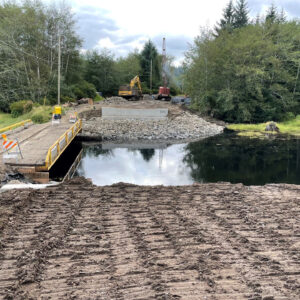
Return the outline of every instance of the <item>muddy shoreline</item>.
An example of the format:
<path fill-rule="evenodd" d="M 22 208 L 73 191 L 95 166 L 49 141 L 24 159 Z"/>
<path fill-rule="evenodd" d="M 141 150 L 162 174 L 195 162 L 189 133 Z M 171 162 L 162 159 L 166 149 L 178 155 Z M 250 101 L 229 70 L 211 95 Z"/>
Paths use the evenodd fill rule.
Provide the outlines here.
<path fill-rule="evenodd" d="M 139 186 L 121 183 L 110 186 L 98 187 L 83 178 L 77 178 L 61 185 L 41 190 L 13 190 L 0 194 L 0 298 L 7 299 L 73 298 L 86 299 L 226 299 L 298 299 L 300 295 L 299 261 L 300 257 L 300 210 L 300 186 L 281 184 L 249 187 L 238 184 L 223 183 L 168 187 L 164 186 Z"/>

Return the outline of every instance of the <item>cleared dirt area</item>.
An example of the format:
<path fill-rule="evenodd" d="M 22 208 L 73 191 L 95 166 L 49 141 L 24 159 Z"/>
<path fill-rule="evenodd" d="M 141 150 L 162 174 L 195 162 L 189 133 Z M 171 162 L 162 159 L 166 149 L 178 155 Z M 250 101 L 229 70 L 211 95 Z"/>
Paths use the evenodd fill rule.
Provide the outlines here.
<path fill-rule="evenodd" d="M 195 184 L 191 186 L 170 187 L 156 186 L 137 186 L 124 184 L 102 187 L 96 187 L 84 179 L 78 178 L 62 185 L 40 190 L 11 191 L 0 194 L 0 299 L 196 299 L 300 299 L 300 186 L 286 185 L 269 185 L 262 187 L 249 187 L 227 183 L 211 184 Z"/>

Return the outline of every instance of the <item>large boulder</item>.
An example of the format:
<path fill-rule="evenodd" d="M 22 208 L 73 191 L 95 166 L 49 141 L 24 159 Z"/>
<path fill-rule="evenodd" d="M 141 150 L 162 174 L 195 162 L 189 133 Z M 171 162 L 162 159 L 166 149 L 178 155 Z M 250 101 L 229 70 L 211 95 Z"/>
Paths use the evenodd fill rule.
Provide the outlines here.
<path fill-rule="evenodd" d="M 268 122 L 266 126 L 265 131 L 273 132 L 276 131 L 274 132 L 279 132 L 279 128 L 278 128 L 276 123 L 272 121 L 270 122 Z"/>

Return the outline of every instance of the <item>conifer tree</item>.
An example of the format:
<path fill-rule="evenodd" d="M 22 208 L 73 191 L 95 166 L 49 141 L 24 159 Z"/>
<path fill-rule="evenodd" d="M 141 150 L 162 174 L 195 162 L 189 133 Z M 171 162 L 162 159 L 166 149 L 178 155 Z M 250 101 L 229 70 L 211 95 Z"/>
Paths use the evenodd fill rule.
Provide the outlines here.
<path fill-rule="evenodd" d="M 282 7 L 282 9 L 279 16 L 279 23 L 285 23 L 287 19 L 286 20 L 286 15 L 284 10 Z"/>
<path fill-rule="evenodd" d="M 248 17 L 249 10 L 248 12 L 247 4 L 246 0 L 238 0 L 238 2 L 235 8 L 234 15 L 234 24 L 233 22 L 234 28 L 240 28 L 245 26 L 248 25 L 249 21 L 249 15 Z"/>
<path fill-rule="evenodd" d="M 277 9 L 275 5 L 273 3 L 269 8 L 267 12 L 266 18 L 266 22 L 271 23 L 275 23 L 278 18 L 277 15 L 278 17 Z"/>
<path fill-rule="evenodd" d="M 215 25 L 215 30 L 218 36 L 222 30 L 227 30 L 230 32 L 231 32 L 233 28 L 234 18 L 234 7 L 232 1 L 233 0 L 230 0 L 230 1 L 226 7 L 223 11 L 223 15 L 222 18 L 219 23 L 218 22 L 216 27 Z"/>
<path fill-rule="evenodd" d="M 155 89 L 158 85 L 159 87 L 160 79 L 160 64 L 158 52 L 155 46 L 151 40 L 149 40 L 149 41 L 145 43 L 144 47 L 140 55 L 141 77 L 140 75 L 142 81 L 146 83 L 149 88 L 149 79 L 151 67 L 151 60 L 152 62 L 152 78 L 153 86 Z"/>

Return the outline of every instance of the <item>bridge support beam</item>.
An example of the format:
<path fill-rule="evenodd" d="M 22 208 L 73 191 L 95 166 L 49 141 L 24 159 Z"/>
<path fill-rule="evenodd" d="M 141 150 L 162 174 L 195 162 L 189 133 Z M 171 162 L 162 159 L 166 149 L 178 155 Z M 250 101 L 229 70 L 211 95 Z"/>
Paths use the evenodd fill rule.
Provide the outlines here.
<path fill-rule="evenodd" d="M 49 172 L 40 172 L 36 171 L 35 167 L 22 167 L 18 169 L 19 173 L 23 174 L 25 177 L 30 179 L 37 183 L 43 183 L 41 184 L 49 183 Z"/>

